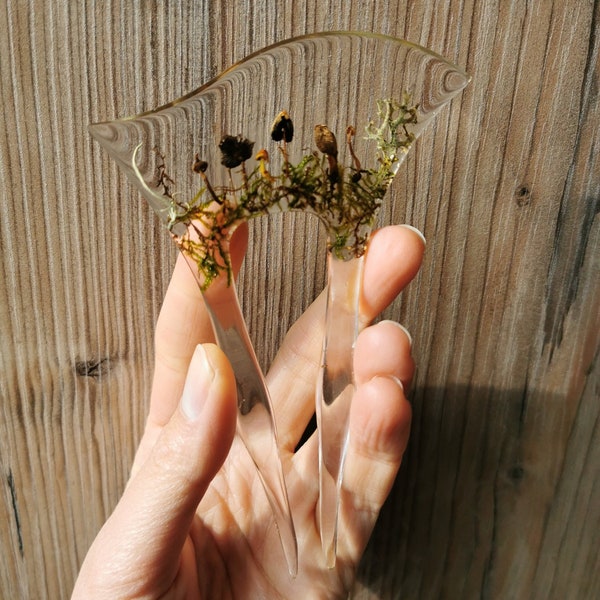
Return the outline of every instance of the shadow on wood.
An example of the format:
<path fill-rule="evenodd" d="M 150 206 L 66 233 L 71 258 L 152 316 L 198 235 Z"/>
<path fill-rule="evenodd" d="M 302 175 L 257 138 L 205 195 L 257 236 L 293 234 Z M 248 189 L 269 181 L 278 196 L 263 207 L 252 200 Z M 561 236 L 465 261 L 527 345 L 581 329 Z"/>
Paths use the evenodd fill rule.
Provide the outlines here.
<path fill-rule="evenodd" d="M 359 573 L 359 585 L 365 593 L 354 597 L 419 599 L 436 598 L 586 598 L 597 583 L 593 564 L 577 558 L 594 555 L 600 541 L 600 492 L 592 469 L 600 453 L 598 441 L 600 408 L 592 386 L 582 397 L 566 436 L 554 436 L 548 427 L 564 417 L 565 398 L 520 390 L 508 391 L 460 386 L 443 389 L 427 388 L 415 389 L 413 431 L 396 484 L 382 511 Z M 583 528 L 569 529 L 569 519 L 577 509 L 587 514 Z M 532 410 L 531 404 L 544 404 Z"/>

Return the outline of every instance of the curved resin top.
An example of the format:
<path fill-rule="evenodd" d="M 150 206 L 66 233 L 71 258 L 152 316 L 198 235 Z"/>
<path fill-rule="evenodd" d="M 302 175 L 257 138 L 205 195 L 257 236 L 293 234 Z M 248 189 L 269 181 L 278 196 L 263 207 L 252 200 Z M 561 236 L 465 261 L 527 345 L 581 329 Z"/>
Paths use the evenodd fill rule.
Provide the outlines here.
<path fill-rule="evenodd" d="M 414 44 L 383 35 L 353 32 L 333 32 L 302 36 L 278 43 L 252 54 L 195 91 L 156 109 L 133 117 L 91 125 L 91 133 L 105 147 L 160 215 L 176 238 L 197 241 L 215 232 L 225 238 L 239 222 L 261 214 L 284 210 L 306 210 L 316 213 L 328 227 L 330 247 L 343 259 L 361 254 L 383 196 L 407 151 L 434 114 L 468 84 L 468 74 L 440 56 Z M 208 248 L 196 248 L 202 256 Z M 278 137 L 277 127 L 285 133 Z"/>

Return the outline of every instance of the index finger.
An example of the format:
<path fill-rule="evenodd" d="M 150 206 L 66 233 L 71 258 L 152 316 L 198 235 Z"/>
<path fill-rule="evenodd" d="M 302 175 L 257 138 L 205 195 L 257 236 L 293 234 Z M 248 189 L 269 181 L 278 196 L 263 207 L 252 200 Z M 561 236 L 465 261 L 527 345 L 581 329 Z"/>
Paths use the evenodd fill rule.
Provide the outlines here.
<path fill-rule="evenodd" d="M 161 427 L 167 423 L 178 404 L 182 391 L 189 364 L 196 347 L 199 343 L 214 342 L 214 336 L 209 316 L 198 284 L 184 257 L 180 254 L 177 259 L 173 274 L 157 322 L 155 336 L 155 367 L 150 406 L 149 424 Z M 248 229 L 245 224 L 237 228 L 231 239 L 230 250 L 235 274 L 239 271 L 247 245 Z"/>

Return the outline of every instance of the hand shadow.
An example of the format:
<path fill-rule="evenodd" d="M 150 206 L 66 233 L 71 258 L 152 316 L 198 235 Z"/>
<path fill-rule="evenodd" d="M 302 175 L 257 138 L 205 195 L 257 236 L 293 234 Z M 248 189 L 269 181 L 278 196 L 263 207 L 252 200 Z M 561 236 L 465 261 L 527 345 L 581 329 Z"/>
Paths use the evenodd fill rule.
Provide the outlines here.
<path fill-rule="evenodd" d="M 394 487 L 382 510 L 357 576 L 357 588 L 368 588 L 379 598 L 423 599 L 428 598 L 468 599 L 473 598 L 526 597 L 539 565 L 544 563 L 539 554 L 547 535 L 548 521 L 562 532 L 570 511 L 562 518 L 552 503 L 558 491 L 569 498 L 575 496 L 581 469 L 571 475 L 565 475 L 565 462 L 570 461 L 567 444 L 570 440 L 568 429 L 559 442 L 556 424 L 565 422 L 565 398 L 529 391 L 455 386 L 447 388 L 416 388 L 411 398 L 414 415 L 410 441 Z M 545 559 L 555 561 L 561 540 L 545 549 Z M 497 596 L 499 590 L 508 595 Z"/>

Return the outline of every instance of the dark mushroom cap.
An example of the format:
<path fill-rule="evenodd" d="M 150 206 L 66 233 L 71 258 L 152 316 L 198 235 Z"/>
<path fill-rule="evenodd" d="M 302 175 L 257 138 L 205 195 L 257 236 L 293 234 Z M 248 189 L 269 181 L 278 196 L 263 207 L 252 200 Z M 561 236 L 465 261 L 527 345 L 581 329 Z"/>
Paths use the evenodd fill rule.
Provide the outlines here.
<path fill-rule="evenodd" d="M 293 123 L 287 111 L 281 111 L 274 121 L 271 130 L 271 139 L 278 142 L 284 139 L 288 143 L 292 142 L 294 131 Z"/>
<path fill-rule="evenodd" d="M 254 143 L 240 135 L 236 136 L 229 135 L 225 135 L 219 144 L 219 148 L 222 154 L 221 164 L 230 169 L 238 166 L 243 162 L 249 159 L 252 155 Z"/>

